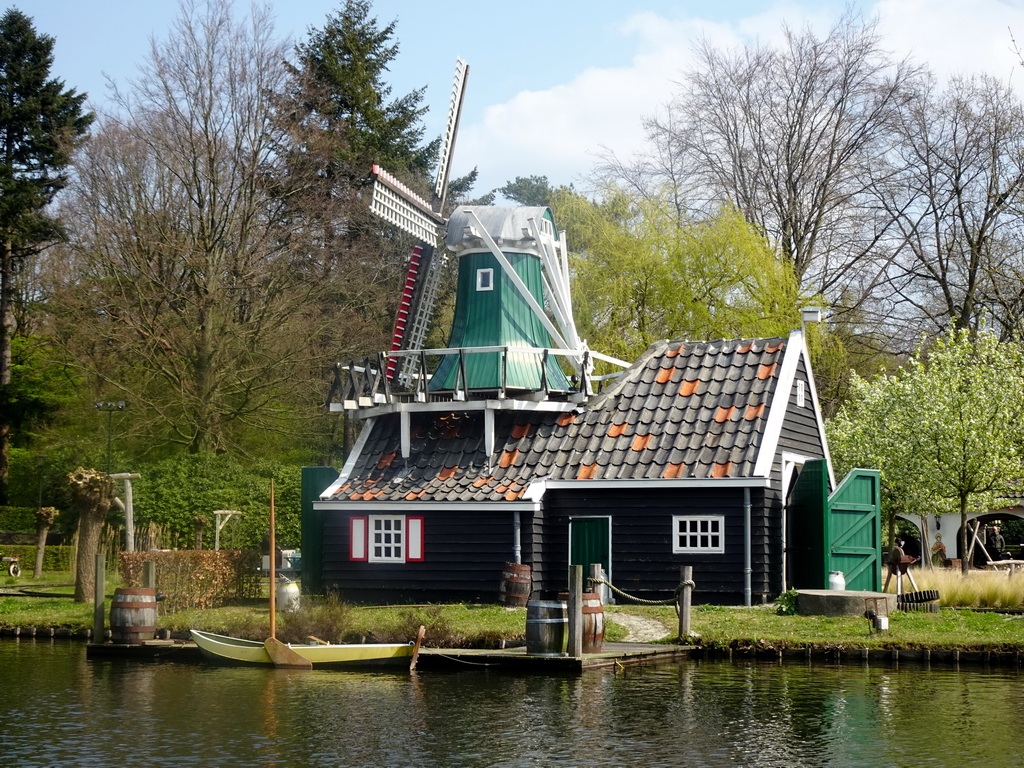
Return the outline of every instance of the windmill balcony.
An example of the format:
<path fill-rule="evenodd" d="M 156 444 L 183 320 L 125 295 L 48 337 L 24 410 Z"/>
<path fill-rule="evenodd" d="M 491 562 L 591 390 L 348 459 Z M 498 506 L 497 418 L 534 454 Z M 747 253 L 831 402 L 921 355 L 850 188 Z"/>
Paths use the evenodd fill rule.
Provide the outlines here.
<path fill-rule="evenodd" d="M 332 383 L 327 402 L 330 411 L 353 411 L 369 409 L 389 410 L 389 406 L 404 403 L 446 403 L 476 400 L 549 400 L 573 403 L 583 402 L 608 377 L 590 375 L 591 360 L 589 351 L 526 347 L 489 346 L 381 352 L 377 356 L 334 366 Z M 443 388 L 431 388 L 431 374 L 443 365 L 454 369 L 454 376 L 447 377 L 454 385 Z M 569 377 L 562 373 L 563 366 L 577 372 Z"/>

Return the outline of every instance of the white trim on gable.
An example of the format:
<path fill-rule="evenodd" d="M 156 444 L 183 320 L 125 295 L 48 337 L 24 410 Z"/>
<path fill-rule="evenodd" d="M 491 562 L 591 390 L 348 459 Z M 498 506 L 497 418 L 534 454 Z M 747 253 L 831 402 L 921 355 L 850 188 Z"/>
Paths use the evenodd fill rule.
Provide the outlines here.
<path fill-rule="evenodd" d="M 336 493 L 341 486 L 345 484 L 352 472 L 369 438 L 375 419 L 372 417 L 365 420 L 356 442 L 343 467 L 337 479 L 326 489 L 320 495 L 319 499 L 328 499 Z"/>
<path fill-rule="evenodd" d="M 753 472 L 753 476 L 764 477 L 770 476 L 779 446 L 783 426 L 788 412 L 790 395 L 794 388 L 800 361 L 804 361 L 815 421 L 824 456 L 827 462 L 831 488 L 836 487 L 812 370 L 804 336 L 802 329 L 795 329 L 790 335 L 787 341 L 772 397 L 768 415 Z"/>

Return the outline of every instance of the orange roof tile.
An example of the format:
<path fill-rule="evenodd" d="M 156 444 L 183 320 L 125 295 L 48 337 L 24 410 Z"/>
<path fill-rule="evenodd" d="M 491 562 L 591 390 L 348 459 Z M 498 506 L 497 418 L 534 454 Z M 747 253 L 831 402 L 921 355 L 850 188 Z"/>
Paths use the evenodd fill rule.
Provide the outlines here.
<path fill-rule="evenodd" d="M 410 492 L 405 496 L 405 500 L 410 501 L 416 500 L 420 498 L 424 495 L 425 491 L 426 490 L 422 489 L 417 492 Z"/>
<path fill-rule="evenodd" d="M 757 405 L 749 405 L 747 408 L 743 418 L 747 420 L 753 420 L 759 418 L 763 415 L 765 408 L 765 403 L 761 403 Z"/>
<path fill-rule="evenodd" d="M 393 452 L 382 455 L 377 464 L 377 469 L 382 469 L 390 466 L 393 461 L 397 456 L 397 452 Z"/>
<path fill-rule="evenodd" d="M 671 380 L 674 369 L 672 368 L 661 368 L 656 378 L 656 382 L 660 384 L 664 384 L 669 382 Z"/>
<path fill-rule="evenodd" d="M 504 484 L 501 484 L 495 488 L 495 491 L 500 494 L 504 493 L 512 486 Z"/>
<path fill-rule="evenodd" d="M 728 477 L 730 473 L 732 465 L 732 462 L 725 462 L 723 463 L 715 463 L 711 469 L 711 477 L 718 478 Z"/>
<path fill-rule="evenodd" d="M 593 478 L 597 464 L 593 464 L 585 465 L 581 465 L 577 475 L 577 479 L 593 479 Z"/>
<path fill-rule="evenodd" d="M 609 429 L 608 434 L 609 437 L 617 437 L 623 435 L 628 425 L 626 422 L 619 424 L 612 424 Z"/>
<path fill-rule="evenodd" d="M 776 344 L 772 346 L 765 348 L 765 352 L 769 354 L 774 354 L 780 351 L 785 345 L 785 341 L 781 341 Z"/>
<path fill-rule="evenodd" d="M 746 354 L 750 352 L 752 348 L 752 344 L 748 344 L 750 343 L 740 346 L 738 346 L 736 351 L 741 354 Z"/>
<path fill-rule="evenodd" d="M 516 450 L 503 452 L 501 459 L 499 464 L 501 468 L 506 468 L 512 465 L 518 457 L 519 453 L 518 449 L 514 449 Z"/>
<path fill-rule="evenodd" d="M 562 414 L 559 418 L 557 422 L 559 426 L 567 426 L 573 423 L 575 419 L 575 414 L 571 412 L 567 412 Z"/>
<path fill-rule="evenodd" d="M 688 381 L 685 380 L 681 383 L 678 395 L 687 397 L 695 393 L 700 383 L 699 378 L 698 380 Z"/>
<path fill-rule="evenodd" d="M 493 481 L 493 477 L 478 477 L 473 483 L 473 487 L 479 488 Z"/>
<path fill-rule="evenodd" d="M 631 448 L 635 451 L 641 451 L 647 448 L 651 440 L 652 435 L 650 433 L 642 435 L 635 435 Z"/>
<path fill-rule="evenodd" d="M 723 423 L 731 420 L 736 410 L 736 406 L 725 407 L 723 406 L 718 409 L 714 419 L 716 423 Z"/>
<path fill-rule="evenodd" d="M 528 436 L 532 426 L 529 422 L 524 424 L 518 424 L 513 427 L 511 434 L 512 438 L 516 439 L 520 439 Z"/>
<path fill-rule="evenodd" d="M 518 499 L 522 496 L 526 489 L 525 487 L 517 490 L 509 490 L 505 496 L 505 500 L 510 501 L 514 501 Z"/>
<path fill-rule="evenodd" d="M 777 362 L 774 362 L 769 365 L 765 364 L 761 364 L 759 367 L 757 376 L 759 380 L 765 380 L 771 378 L 775 374 L 777 367 Z"/>
<path fill-rule="evenodd" d="M 663 477 L 667 479 L 675 479 L 681 477 L 685 468 L 685 463 L 677 463 L 675 464 L 668 464 L 664 470 Z"/>
<path fill-rule="evenodd" d="M 459 466 L 452 466 L 450 467 L 445 467 L 440 471 L 438 475 L 439 479 L 443 481 L 449 479 L 454 476 Z"/>

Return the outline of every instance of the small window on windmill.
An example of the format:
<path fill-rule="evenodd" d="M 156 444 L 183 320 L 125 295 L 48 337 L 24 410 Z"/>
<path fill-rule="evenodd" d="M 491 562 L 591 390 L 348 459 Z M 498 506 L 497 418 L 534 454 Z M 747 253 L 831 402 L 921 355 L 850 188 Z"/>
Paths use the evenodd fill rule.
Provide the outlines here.
<path fill-rule="evenodd" d="M 483 268 L 476 271 L 476 289 L 479 291 L 491 291 L 494 289 L 493 268 Z"/>

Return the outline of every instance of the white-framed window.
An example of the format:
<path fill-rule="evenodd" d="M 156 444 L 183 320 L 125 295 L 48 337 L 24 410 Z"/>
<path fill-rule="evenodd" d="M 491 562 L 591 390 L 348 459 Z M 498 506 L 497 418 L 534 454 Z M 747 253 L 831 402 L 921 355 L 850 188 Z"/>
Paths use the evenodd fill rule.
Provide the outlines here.
<path fill-rule="evenodd" d="M 398 515 L 370 515 L 366 517 L 353 517 L 350 521 L 350 559 L 375 563 L 398 563 L 422 561 L 424 556 L 423 518 Z"/>
<path fill-rule="evenodd" d="M 711 515 L 673 516 L 673 553 L 692 553 L 715 554 L 724 553 L 724 517 Z"/>
<path fill-rule="evenodd" d="M 477 291 L 492 291 L 494 288 L 494 272 L 493 268 L 481 268 L 476 271 L 476 287 Z"/>

